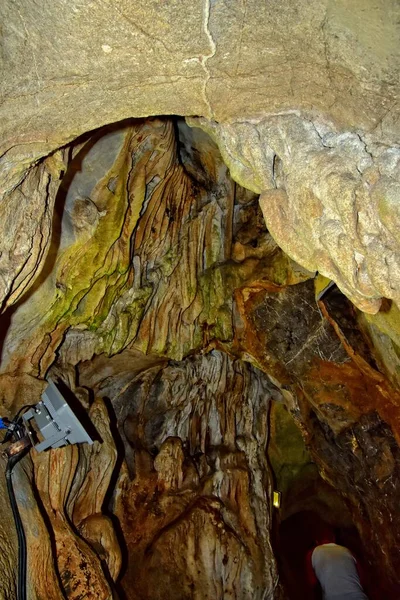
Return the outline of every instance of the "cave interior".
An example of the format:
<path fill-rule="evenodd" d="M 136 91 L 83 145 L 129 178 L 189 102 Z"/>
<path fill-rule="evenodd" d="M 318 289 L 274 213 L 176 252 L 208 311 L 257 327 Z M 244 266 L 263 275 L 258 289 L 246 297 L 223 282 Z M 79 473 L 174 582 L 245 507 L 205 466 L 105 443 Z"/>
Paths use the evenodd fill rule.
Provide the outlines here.
<path fill-rule="evenodd" d="M 96 429 L 95 444 L 63 447 L 25 456 L 15 469 L 14 482 L 27 541 L 29 598 L 120 598 L 124 600 L 310 598 L 304 560 L 324 522 L 334 528 L 338 539 L 354 552 L 367 569 L 366 589 L 370 598 L 395 598 L 399 587 L 399 452 L 398 345 L 381 324 L 355 306 L 333 282 L 301 266 L 280 248 L 266 226 L 257 194 L 234 181 L 214 139 L 179 116 L 127 119 L 85 134 L 36 164 L 37 180 L 24 185 L 40 187 L 43 176 L 55 188 L 48 251 L 41 258 L 40 269 L 29 290 L 20 279 L 7 297 L 17 296 L 1 315 L 1 390 L 4 416 L 12 417 L 21 406 L 38 401 L 49 377 L 68 386 Z M 17 567 L 15 533 L 10 531 L 9 576 L 14 581 Z M 4 484 L 0 483 L 3 520 L 11 519 Z M 276 157 L 273 175 L 280 186 L 286 177 Z M 378 314 L 392 319 L 396 306 L 389 300 Z M 279 507 L 273 506 L 273 491 L 280 493 Z"/>

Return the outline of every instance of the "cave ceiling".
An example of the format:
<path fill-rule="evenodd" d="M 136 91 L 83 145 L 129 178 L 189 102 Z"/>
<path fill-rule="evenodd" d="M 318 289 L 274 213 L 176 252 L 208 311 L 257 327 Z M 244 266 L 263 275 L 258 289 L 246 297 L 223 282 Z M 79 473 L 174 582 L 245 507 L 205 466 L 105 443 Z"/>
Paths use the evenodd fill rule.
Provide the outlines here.
<path fill-rule="evenodd" d="M 0 398 L 3 414 L 11 418 L 21 406 L 38 402 L 49 377 L 68 385 L 98 432 L 94 446 L 69 446 L 40 453 L 33 449 L 15 470 L 14 477 L 28 548 L 28 598 L 158 600 L 291 598 L 288 563 L 280 555 L 279 526 L 301 511 L 309 511 L 347 531 L 354 527 L 370 572 L 369 596 L 395 598 L 399 588 L 400 494 L 400 253 L 399 47 L 398 3 L 353 0 L 265 3 L 259 0 L 186 2 L 55 1 L 8 0 L 1 4 L 0 205 Z M 16 600 L 17 541 L 4 524 L 11 519 L 3 477 L 0 483 L 0 535 L 7 550 L 0 559 L 0 596 Z M 283 494 L 279 511 L 271 506 L 274 488 Z"/>

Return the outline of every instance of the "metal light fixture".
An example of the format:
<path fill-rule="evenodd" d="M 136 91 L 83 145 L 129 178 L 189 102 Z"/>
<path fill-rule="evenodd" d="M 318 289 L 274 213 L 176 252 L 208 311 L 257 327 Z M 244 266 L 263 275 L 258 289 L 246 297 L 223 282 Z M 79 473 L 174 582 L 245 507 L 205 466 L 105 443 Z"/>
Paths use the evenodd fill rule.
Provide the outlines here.
<path fill-rule="evenodd" d="M 26 600 L 27 547 L 25 534 L 16 499 L 12 479 L 13 468 L 32 446 L 39 452 L 52 448 L 59 448 L 68 444 L 84 443 L 93 444 L 93 440 L 71 408 L 59 388 L 53 381 L 49 380 L 48 385 L 42 395 L 41 401 L 33 406 L 23 407 L 11 421 L 5 418 L 0 418 L 0 429 L 8 430 L 2 443 L 11 441 L 5 452 L 8 459 L 5 473 L 8 492 L 18 538 L 18 567 L 17 600 Z"/>
<path fill-rule="evenodd" d="M 38 452 L 51 448 L 58 448 L 68 444 L 84 443 L 93 444 L 93 440 L 86 431 L 68 404 L 66 400 L 54 382 L 49 379 L 49 384 L 42 395 L 42 399 L 35 407 L 31 408 L 23 414 L 22 418 L 25 424 L 26 430 L 32 444 Z M 36 429 L 44 440 L 36 444 L 32 430 L 32 420 L 36 426 Z"/>

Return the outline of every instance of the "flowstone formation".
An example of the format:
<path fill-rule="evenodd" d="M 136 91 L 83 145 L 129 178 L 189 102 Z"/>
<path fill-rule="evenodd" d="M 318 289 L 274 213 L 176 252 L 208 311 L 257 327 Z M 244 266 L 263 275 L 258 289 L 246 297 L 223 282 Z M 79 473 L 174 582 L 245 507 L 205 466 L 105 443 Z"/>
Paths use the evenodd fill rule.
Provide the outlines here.
<path fill-rule="evenodd" d="M 400 586 L 400 531 L 399 492 L 400 397 L 399 234 L 398 6 L 395 0 L 282 2 L 273 7 L 259 0 L 173 3 L 47 1 L 7 0 L 0 5 L 3 72 L 0 111 L 0 352 L 0 414 L 11 417 L 24 405 L 38 402 L 49 376 L 68 385 L 97 431 L 95 445 L 30 452 L 14 470 L 14 485 L 28 544 L 28 599 L 92 599 L 286 599 L 308 594 L 299 539 L 289 535 L 319 517 L 344 531 L 370 575 L 366 583 L 369 598 L 397 599 Z M 0 596 L 16 600 L 17 546 L 4 482 L 0 484 Z M 272 507 L 272 490 L 282 491 L 280 509 Z"/>
<path fill-rule="evenodd" d="M 157 5 L 106 2 L 89 4 L 46 1 L 41 15 L 32 1 L 4 2 L 1 8 L 3 53 L 2 103 L 0 110 L 0 192 L 5 199 L 0 216 L 5 224 L 11 211 L 16 214 L 4 236 L 4 251 L 0 258 L 0 301 L 5 305 L 15 301 L 40 272 L 49 234 L 48 225 L 54 199 L 54 181 L 64 169 L 58 149 L 93 129 L 128 118 L 162 114 L 203 115 L 209 122 L 202 125 L 216 134 L 225 160 L 240 183 L 262 193 L 262 208 L 271 233 L 288 254 L 307 269 L 317 269 L 334 280 L 343 292 L 365 312 L 377 313 L 381 297 L 398 300 L 399 245 L 398 240 L 399 82 L 398 3 L 394 0 L 383 3 L 355 0 L 314 0 L 301 8 L 296 1 L 279 3 L 274 9 L 259 0 L 229 3 L 204 1 Z M 26 219 L 27 178 L 34 178 L 42 186 L 28 205 L 36 219 Z M 48 30 L 55 31 L 50 44 Z"/>
<path fill-rule="evenodd" d="M 65 170 L 56 198 L 52 246 L 42 273 L 26 298 L 13 309 L 4 341 L 1 380 L 4 403 L 12 414 L 23 398 L 32 402 L 33 381 L 40 395 L 45 374 L 60 378 L 71 387 L 88 412 L 100 436 L 93 449 L 73 447 L 32 456 L 25 466 L 29 476 L 19 475 L 25 495 L 37 494 L 39 505 L 32 501 L 24 515 L 24 524 L 39 517 L 46 522 L 53 545 L 54 571 L 40 577 L 50 553 L 31 553 L 29 587 L 32 597 L 53 596 L 108 598 L 122 589 L 127 598 L 180 596 L 249 598 L 279 595 L 281 588 L 270 539 L 272 476 L 266 454 L 268 439 L 268 413 L 272 395 L 282 400 L 278 390 L 261 371 L 224 353 L 235 340 L 234 290 L 261 277 L 285 285 L 311 277 L 278 248 L 265 227 L 256 196 L 234 184 L 214 142 L 200 130 L 189 129 L 182 120 L 152 119 L 122 124 L 78 142 L 77 146 L 63 151 Z M 108 402 L 113 425 L 110 431 L 109 417 L 101 398 Z M 34 535 L 29 532 L 27 545 L 32 546 Z"/>
<path fill-rule="evenodd" d="M 268 414 L 270 409 L 272 385 L 262 372 L 239 360 L 233 360 L 224 353 L 214 351 L 209 354 L 190 357 L 184 361 L 155 366 L 129 378 L 116 367 L 106 378 L 89 363 L 83 363 L 79 369 L 79 381 L 101 394 L 111 398 L 125 446 L 126 465 L 116 486 L 114 510 L 119 520 L 128 551 L 128 565 L 122 582 L 126 595 L 134 588 L 137 598 L 262 598 L 273 593 L 278 585 L 278 576 L 270 540 L 271 518 L 271 475 L 266 453 L 268 441 Z"/>
<path fill-rule="evenodd" d="M 214 141 L 199 128 L 190 128 L 181 120 L 155 118 L 122 123 L 82 139 L 59 154 L 65 169 L 57 192 L 50 250 L 40 274 L 30 291 L 5 314 L 1 372 L 3 407 L 11 416 L 22 403 L 39 399 L 45 376 L 61 379 L 72 389 L 99 432 L 94 447 L 71 447 L 37 455 L 34 450 L 15 472 L 30 551 L 29 588 L 32 598 L 124 597 L 134 600 L 141 598 L 281 598 L 290 593 L 290 567 L 279 554 L 279 522 L 309 509 L 339 526 L 356 526 L 364 548 L 363 558 L 379 579 L 379 588 L 392 597 L 398 584 L 399 397 L 393 372 L 381 358 L 363 315 L 334 287 L 319 299 L 315 273 L 301 268 L 276 245 L 263 220 L 257 194 L 234 183 Z M 280 516 L 273 512 L 271 498 L 274 484 L 283 494 Z M 4 576 L 11 590 L 14 571 L 5 565 Z M 43 544 L 38 545 L 32 522 L 37 524 Z M 395 342 L 380 332 L 387 344 Z"/>
<path fill-rule="evenodd" d="M 341 290 L 361 310 L 374 314 L 379 310 L 382 297 L 394 300 L 398 305 L 400 300 L 400 261 L 398 231 L 399 225 L 398 201 L 400 192 L 400 148 L 379 143 L 369 134 L 362 136 L 356 132 L 341 132 L 325 123 L 306 118 L 299 114 L 281 114 L 250 122 L 236 123 L 229 125 L 213 123 L 203 119 L 189 119 L 189 123 L 203 127 L 219 144 L 225 160 L 234 176 L 242 185 L 260 194 L 260 203 L 267 226 L 277 243 L 298 262 L 311 271 L 317 271 L 335 281 Z"/>

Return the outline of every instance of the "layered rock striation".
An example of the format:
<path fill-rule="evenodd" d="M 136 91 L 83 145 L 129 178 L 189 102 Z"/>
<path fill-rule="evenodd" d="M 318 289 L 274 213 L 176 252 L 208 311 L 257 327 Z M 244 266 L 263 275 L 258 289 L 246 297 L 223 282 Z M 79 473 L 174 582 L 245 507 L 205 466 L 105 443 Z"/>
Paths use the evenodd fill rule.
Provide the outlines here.
<path fill-rule="evenodd" d="M 328 508 L 342 507 L 361 535 L 366 562 L 374 576 L 369 593 L 395 598 L 398 587 L 400 399 L 398 389 L 398 160 L 396 109 L 396 47 L 395 2 L 384 9 L 377 3 L 320 3 L 279 5 L 274 12 L 257 1 L 227 6 L 221 2 L 173 5 L 64 4 L 61 0 L 46 4 L 40 16 L 32 2 L 4 3 L 4 57 L 10 68 L 3 82 L 0 213 L 3 241 L 0 255 L 1 349 L 0 380 L 3 412 L 11 416 L 23 405 L 38 401 L 48 375 L 61 379 L 74 391 L 99 432 L 94 447 L 69 447 L 27 457 L 15 473 L 29 549 L 29 592 L 31 598 L 198 598 L 279 598 L 283 596 L 272 531 L 280 517 L 270 507 L 274 480 L 281 485 L 284 517 L 307 506 L 291 497 L 306 464 L 320 471 L 317 493 L 330 483 Z M 286 441 L 279 436 L 279 410 L 298 426 L 299 461 L 282 476 Z M 0 531 L 9 552 L 0 565 L 5 598 L 15 599 L 15 539 Z M 322 295 L 316 289 L 316 270 L 338 284 Z M 172 113 L 192 117 L 185 121 L 155 115 Z M 0 488 L 4 514 L 10 516 L 4 489 Z"/>
<path fill-rule="evenodd" d="M 259 370 L 241 361 L 230 359 L 226 353 L 214 351 L 209 354 L 194 356 L 183 361 L 156 366 L 132 376 L 129 381 L 118 369 L 104 378 L 99 371 L 92 373 L 91 365 L 83 363 L 80 370 L 80 382 L 111 398 L 125 447 L 126 467 L 122 470 L 114 492 L 114 512 L 118 517 L 128 550 L 128 562 L 122 584 L 127 597 L 186 598 L 192 595 L 199 598 L 260 598 L 273 595 L 278 586 L 278 575 L 270 540 L 271 518 L 271 475 L 266 454 L 268 439 L 268 417 L 273 386 Z M 122 391 L 114 397 L 117 387 Z"/>

